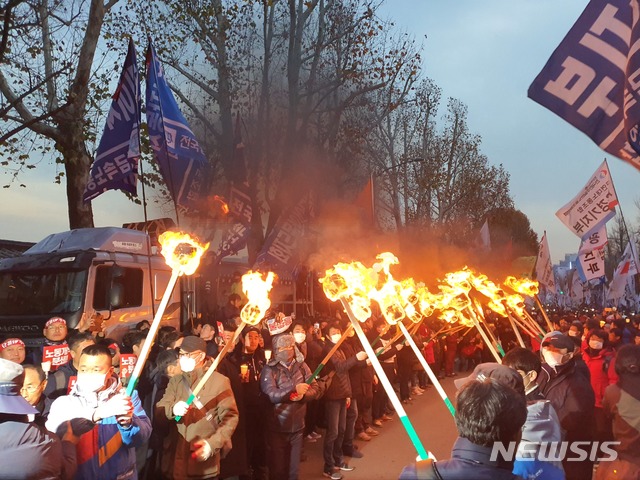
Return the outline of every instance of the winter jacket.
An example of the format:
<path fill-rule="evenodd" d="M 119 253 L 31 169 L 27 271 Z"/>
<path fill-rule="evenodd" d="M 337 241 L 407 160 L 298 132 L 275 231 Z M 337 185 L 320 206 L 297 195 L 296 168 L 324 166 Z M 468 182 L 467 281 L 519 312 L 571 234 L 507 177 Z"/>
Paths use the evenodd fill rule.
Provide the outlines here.
<path fill-rule="evenodd" d="M 272 360 L 262 369 L 260 383 L 262 392 L 267 396 L 270 402 L 267 412 L 267 430 L 276 432 L 293 433 L 302 430 L 305 425 L 306 403 L 320 397 L 321 392 L 319 384 L 314 380 L 311 384 L 309 389 L 302 399 L 294 401 L 297 384 L 305 382 L 311 375 L 310 369 L 302 360 L 301 353 L 293 362 L 289 368 L 280 362 Z"/>
<path fill-rule="evenodd" d="M 552 442 L 562 442 L 562 434 L 560 424 L 556 413 L 551 404 L 548 400 L 527 403 L 527 417 L 522 432 L 522 438 L 517 450 L 513 473 L 522 477 L 527 480 L 564 480 L 565 476 L 561 461 L 545 460 L 553 455 L 549 455 L 549 448 L 545 446 Z M 546 458 L 541 460 L 541 453 Z"/>
<path fill-rule="evenodd" d="M 371 392 L 373 380 L 373 366 L 367 366 L 366 361 L 358 361 L 354 367 L 349 370 L 349 375 L 352 397 L 357 397 L 365 395 L 365 392 Z M 344 354 L 349 357 L 355 355 L 358 351 L 362 351 L 364 349 L 356 336 L 348 339 L 343 343 L 343 351 L 348 352 Z"/>
<path fill-rule="evenodd" d="M 199 408 L 195 403 L 177 424 L 177 428 L 171 431 L 173 438 L 170 444 L 176 450 L 172 452 L 164 452 L 162 469 L 165 476 L 178 480 L 216 478 L 220 470 L 220 450 L 231 447 L 231 438 L 238 422 L 238 412 L 234 396 L 228 378 L 215 371 L 196 396 L 203 408 Z M 163 409 L 166 417 L 174 422 L 173 406 L 180 401 L 186 401 L 197 384 L 204 375 L 211 363 L 207 361 L 203 366 L 191 372 L 178 375 L 171 378 L 164 394 L 157 406 Z M 213 452 L 213 456 L 202 462 L 192 458 L 191 443 L 199 439 L 206 440 Z"/>
<path fill-rule="evenodd" d="M 349 370 L 359 363 L 354 354 L 348 358 L 345 354 L 345 350 L 339 347 L 328 362 L 323 373 L 326 374 L 335 371 L 335 375 L 330 385 L 325 394 L 325 398 L 329 400 L 339 400 L 352 397 L 352 392 L 349 373 Z M 328 341 L 322 356 L 327 354 L 334 344 Z M 365 361 L 361 361 L 361 366 L 366 366 Z"/>
<path fill-rule="evenodd" d="M 78 468 L 75 479 L 109 480 L 115 478 L 124 480 L 137 479 L 135 448 L 140 446 L 149 439 L 151 432 L 150 420 L 142 408 L 140 400 L 136 391 L 131 395 L 134 411 L 131 423 L 127 428 L 118 424 L 114 416 L 104 418 L 96 423 L 92 421 L 96 408 L 117 394 L 125 393 L 118 377 L 114 374 L 110 379 L 107 388 L 98 392 L 82 393 L 75 387 L 71 390 L 70 394 L 59 397 L 53 403 L 46 424 L 48 430 L 57 434 L 59 429 L 64 429 L 67 421 L 71 421 L 74 432 L 81 437 L 76 447 Z"/>
<path fill-rule="evenodd" d="M 618 384 L 609 385 L 605 390 L 603 401 L 603 407 L 606 417 L 612 420 L 613 439 L 622 443 L 613 448 L 618 452 L 618 459 L 632 463 L 640 473 L 640 375 L 622 374 Z"/>
<path fill-rule="evenodd" d="M 428 462 L 427 466 L 420 462 L 414 463 L 405 467 L 400 475 L 398 480 L 510 480 L 517 480 L 523 478 L 512 473 L 513 462 L 507 462 L 500 458 L 494 461 L 490 460 L 492 448 L 477 445 L 464 438 L 459 437 L 454 444 L 451 459 L 433 462 Z"/>
<path fill-rule="evenodd" d="M 47 384 L 44 391 L 44 395 L 52 401 L 61 396 L 67 395 L 69 387 L 69 382 L 72 377 L 77 377 L 77 369 L 74 367 L 72 359 L 70 361 L 60 367 L 53 373 L 49 376 Z"/>
<path fill-rule="evenodd" d="M 588 347 L 583 353 L 583 359 L 589 370 L 591 383 L 595 396 L 595 407 L 602 408 L 602 401 L 605 390 L 609 384 L 616 384 L 617 378 L 614 368 L 614 361 L 615 353 L 608 349 L 602 349 L 597 352 Z"/>
<path fill-rule="evenodd" d="M 76 452 L 74 444 L 64 441 L 60 441 L 58 437 L 45 429 L 35 424 L 20 420 L 21 416 L 8 416 L 0 422 L 0 480 L 25 480 L 29 479 L 48 480 L 60 479 L 71 480 L 76 472 Z"/>

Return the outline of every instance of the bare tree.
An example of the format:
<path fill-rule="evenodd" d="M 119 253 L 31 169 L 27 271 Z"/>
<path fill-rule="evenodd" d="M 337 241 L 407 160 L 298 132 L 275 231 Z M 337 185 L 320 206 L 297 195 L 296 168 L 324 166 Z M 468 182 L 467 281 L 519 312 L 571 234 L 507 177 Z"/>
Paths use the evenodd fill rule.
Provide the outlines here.
<path fill-rule="evenodd" d="M 9 32 L 10 51 L 5 53 L 5 66 L 0 72 L 0 92 L 8 106 L 2 120 L 14 135 L 2 144 L 7 164 L 16 169 L 33 167 L 29 153 L 34 148 L 39 148 L 47 154 L 58 152 L 58 162 L 63 165 L 66 184 L 70 228 L 93 227 L 92 205 L 83 203 L 82 196 L 85 189 L 92 160 L 86 143 L 95 139 L 95 121 L 92 116 L 99 112 L 101 103 L 108 95 L 108 71 L 104 68 L 99 77 L 94 76 L 94 60 L 104 18 L 117 1 L 89 0 L 77 3 L 55 2 L 48 0 L 28 0 L 20 3 L 13 16 L 20 19 L 18 26 Z M 31 135 L 18 135 L 27 128 Z"/>

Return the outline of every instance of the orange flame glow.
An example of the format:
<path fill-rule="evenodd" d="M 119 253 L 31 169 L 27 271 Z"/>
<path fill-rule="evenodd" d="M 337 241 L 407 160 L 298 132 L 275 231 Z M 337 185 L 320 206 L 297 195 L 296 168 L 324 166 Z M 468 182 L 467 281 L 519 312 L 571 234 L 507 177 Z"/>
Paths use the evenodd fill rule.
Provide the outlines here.
<path fill-rule="evenodd" d="M 243 322 L 249 325 L 257 325 L 262 319 L 267 312 L 271 305 L 271 301 L 269 297 L 275 275 L 273 272 L 269 272 L 263 281 L 262 273 L 250 271 L 242 276 L 242 286 L 243 292 L 247 295 L 248 301 L 241 311 L 240 316 Z"/>
<path fill-rule="evenodd" d="M 158 240 L 162 247 L 161 252 L 164 257 L 166 262 L 172 269 L 180 272 L 180 274 L 191 275 L 197 270 L 202 256 L 209 247 L 209 243 L 201 244 L 187 233 L 179 232 L 166 231 L 159 236 Z"/>
<path fill-rule="evenodd" d="M 217 195 L 214 195 L 213 199 L 213 203 L 217 205 L 217 206 L 224 215 L 228 214 L 230 210 L 228 205 L 223 198 Z"/>
<path fill-rule="evenodd" d="M 503 283 L 512 289 L 519 294 L 532 297 L 538 294 L 539 290 L 539 285 L 537 281 L 524 278 L 518 279 L 512 276 L 508 276 Z"/>

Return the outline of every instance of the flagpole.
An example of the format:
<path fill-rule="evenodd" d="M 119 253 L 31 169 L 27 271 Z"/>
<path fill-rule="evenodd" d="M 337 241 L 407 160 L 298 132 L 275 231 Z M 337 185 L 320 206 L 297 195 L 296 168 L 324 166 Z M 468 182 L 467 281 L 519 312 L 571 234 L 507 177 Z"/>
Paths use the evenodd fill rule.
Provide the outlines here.
<path fill-rule="evenodd" d="M 153 277 L 152 266 L 151 261 L 152 249 L 149 232 L 146 232 L 148 253 L 147 257 L 149 276 L 149 284 L 151 295 L 151 300 L 152 318 L 156 317 L 155 316 L 155 298 L 153 284 Z M 144 181 L 141 179 L 140 182 L 142 186 L 142 190 L 143 212 L 144 217 L 145 225 L 148 225 L 147 203 L 146 198 L 146 193 L 145 188 Z M 144 176 L 142 166 L 142 156 L 139 157 L 138 167 L 140 175 L 142 178 Z"/>

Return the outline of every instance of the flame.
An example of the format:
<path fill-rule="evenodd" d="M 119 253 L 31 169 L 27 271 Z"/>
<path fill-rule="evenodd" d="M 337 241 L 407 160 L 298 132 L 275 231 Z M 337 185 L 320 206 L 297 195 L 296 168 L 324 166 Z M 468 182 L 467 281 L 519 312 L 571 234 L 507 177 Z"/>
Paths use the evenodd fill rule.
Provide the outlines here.
<path fill-rule="evenodd" d="M 533 297 L 538 294 L 539 290 L 539 285 L 537 281 L 532 280 L 524 278 L 518 279 L 512 276 L 508 276 L 503 283 L 512 289 L 519 294 Z"/>
<path fill-rule="evenodd" d="M 229 213 L 230 210 L 228 205 L 225 201 L 224 198 L 217 195 L 214 195 L 213 200 L 214 205 L 225 215 Z"/>
<path fill-rule="evenodd" d="M 248 299 L 247 304 L 241 309 L 240 316 L 243 322 L 249 325 L 257 325 L 262 319 L 267 312 L 271 305 L 271 301 L 268 295 L 271 289 L 275 275 L 273 272 L 269 272 L 263 281 L 262 273 L 250 271 L 242 276 L 242 289 Z"/>
<path fill-rule="evenodd" d="M 209 247 L 209 242 L 203 245 L 186 233 L 178 232 L 166 231 L 159 236 L 158 240 L 162 247 L 161 252 L 164 257 L 166 262 L 172 269 L 180 272 L 180 274 L 192 275 L 197 270 L 202 256 Z"/>
<path fill-rule="evenodd" d="M 471 283 L 475 289 L 489 299 L 487 306 L 493 311 L 499 315 L 506 317 L 507 313 L 506 309 L 503 303 L 505 299 L 505 295 L 504 291 L 484 274 L 478 274 L 473 276 Z"/>

